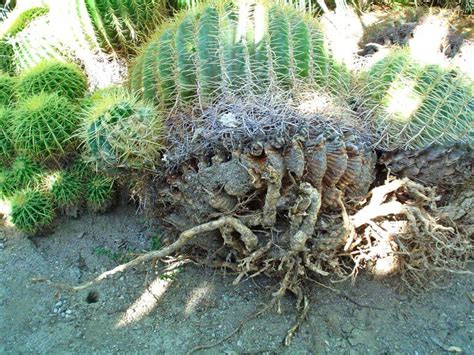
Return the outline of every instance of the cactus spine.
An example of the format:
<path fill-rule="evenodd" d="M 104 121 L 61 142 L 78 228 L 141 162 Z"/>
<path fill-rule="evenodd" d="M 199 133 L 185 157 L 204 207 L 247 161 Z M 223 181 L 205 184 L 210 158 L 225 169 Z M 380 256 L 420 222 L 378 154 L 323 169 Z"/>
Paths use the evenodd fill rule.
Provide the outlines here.
<path fill-rule="evenodd" d="M 145 37 L 155 28 L 157 24 L 164 14 L 165 10 L 165 1 L 161 0 L 127 0 L 123 1 L 109 0 L 86 0 L 86 6 L 90 17 L 98 35 L 99 39 L 103 46 L 116 51 L 127 53 L 132 52 L 137 43 Z"/>
<path fill-rule="evenodd" d="M 221 93 L 244 93 L 250 90 L 257 92 L 262 91 L 272 83 L 284 88 L 288 88 L 302 82 L 318 87 L 330 88 L 341 93 L 342 79 L 347 79 L 343 66 L 337 66 L 326 48 L 319 24 L 313 19 L 305 16 L 290 7 L 257 4 L 253 10 L 242 5 L 215 2 L 183 13 L 174 22 L 164 25 L 143 49 L 131 73 L 132 90 L 141 93 L 146 100 L 153 100 L 169 108 L 176 102 L 184 104 L 197 100 L 202 103 L 208 103 Z"/>

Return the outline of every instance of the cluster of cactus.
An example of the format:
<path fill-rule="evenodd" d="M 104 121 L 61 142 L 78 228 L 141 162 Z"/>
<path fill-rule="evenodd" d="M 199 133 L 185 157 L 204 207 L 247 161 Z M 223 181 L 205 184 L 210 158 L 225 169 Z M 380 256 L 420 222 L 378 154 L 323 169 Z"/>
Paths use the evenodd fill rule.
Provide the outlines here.
<path fill-rule="evenodd" d="M 109 0 L 86 0 L 87 10 L 98 35 L 100 41 L 106 47 L 112 50 L 124 53 L 133 52 L 135 46 L 153 30 L 162 17 L 165 12 L 165 0 L 127 0 L 123 1 Z"/>
<path fill-rule="evenodd" d="M 50 224 L 53 220 L 58 210 L 67 214 L 67 208 L 79 208 L 85 204 L 94 212 L 103 212 L 113 204 L 115 193 L 114 180 L 101 174 L 93 172 L 87 165 L 80 161 L 76 161 L 67 168 L 50 170 L 42 167 L 27 157 L 17 157 L 9 168 L 0 167 L 0 198 L 10 206 L 7 217 L 20 230 L 29 234 L 34 234 Z"/>
<path fill-rule="evenodd" d="M 45 61 L 16 77 L 0 73 L 0 125 L 2 129 L 0 133 L 0 160 L 11 160 L 15 153 L 30 156 L 36 159 L 49 158 L 53 156 L 61 156 L 75 148 L 73 138 L 75 132 L 79 125 L 79 108 L 78 101 L 83 98 L 87 90 L 87 78 L 78 67 L 73 64 L 56 61 Z"/>
<path fill-rule="evenodd" d="M 86 109 L 85 117 L 81 131 L 81 136 L 89 160 L 95 163 L 97 167 L 106 168 L 122 167 L 137 168 L 152 165 L 158 156 L 161 145 L 162 120 L 154 108 L 141 102 L 121 89 L 111 89 L 94 94 L 90 106 Z"/>
<path fill-rule="evenodd" d="M 0 71 L 3 71 L 12 74 L 15 72 L 15 68 L 14 57 L 15 51 L 10 39 L 18 34 L 22 31 L 35 19 L 48 13 L 50 9 L 47 7 L 32 7 L 21 13 L 18 16 L 8 29 L 5 32 L 2 38 L 0 38 Z"/>
<path fill-rule="evenodd" d="M 380 140 L 380 147 L 389 150 L 398 148 L 415 149 L 422 149 L 433 144 L 446 145 L 458 142 L 472 142 L 473 138 L 472 133 L 474 118 L 474 84 L 454 70 L 449 70 L 433 65 L 422 66 L 410 58 L 409 51 L 399 49 L 375 64 L 367 73 L 363 90 L 371 121 L 375 126 L 375 130 Z"/>
<path fill-rule="evenodd" d="M 251 91 L 260 92 L 272 84 L 287 88 L 301 82 L 342 94 L 347 88 L 349 77 L 347 70 L 333 59 L 326 48 L 324 39 L 319 23 L 313 18 L 304 15 L 293 8 L 275 5 L 257 4 L 253 7 L 240 4 L 214 2 L 210 4 L 202 5 L 186 12 L 174 21 L 161 27 L 146 45 L 136 60 L 131 72 L 131 85 L 132 91 L 141 93 L 144 99 L 170 107 L 177 103 L 198 102 L 207 104 L 222 93 L 247 93 Z"/>
<path fill-rule="evenodd" d="M 76 107 L 65 98 L 54 93 L 52 94 L 42 93 L 20 102 L 15 110 L 11 125 L 11 133 L 16 151 L 39 159 L 46 158 L 57 155 L 63 155 L 71 144 L 71 137 L 79 125 Z"/>
<path fill-rule="evenodd" d="M 1 206 L 10 206 L 0 211 L 7 218 L 20 230 L 33 235 L 42 230 L 52 222 L 58 210 L 66 213 L 87 203 L 95 211 L 103 211 L 110 205 L 114 195 L 113 180 L 104 181 L 104 176 L 95 174 L 82 160 L 71 165 L 70 160 L 75 153 L 78 143 L 75 135 L 80 123 L 79 102 L 84 96 L 87 89 L 87 81 L 80 69 L 71 64 L 48 61 L 16 77 L 0 74 L 0 192 Z"/>
<path fill-rule="evenodd" d="M 18 79 L 17 91 L 20 98 L 25 98 L 45 92 L 48 93 L 56 93 L 71 100 L 77 100 L 83 98 L 87 90 L 87 79 L 82 70 L 72 63 L 62 62 L 54 60 L 50 60 L 42 62 L 21 74 Z"/>

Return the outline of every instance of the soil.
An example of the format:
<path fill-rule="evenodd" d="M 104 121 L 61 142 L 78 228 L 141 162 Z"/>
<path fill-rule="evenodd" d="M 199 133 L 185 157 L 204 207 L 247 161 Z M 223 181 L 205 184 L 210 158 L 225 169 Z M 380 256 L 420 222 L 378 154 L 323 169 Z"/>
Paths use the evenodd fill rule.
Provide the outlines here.
<path fill-rule="evenodd" d="M 75 284 L 88 280 L 137 253 L 157 246 L 159 240 L 155 229 L 147 225 L 142 217 L 135 212 L 134 206 L 126 206 L 104 215 L 85 215 L 75 220 L 61 219 L 52 235 L 30 239 L 2 226 L 0 237 L 0 353 L 113 353 L 120 352 L 187 353 L 199 345 L 217 342 L 238 327 L 240 323 L 270 301 L 272 288 L 277 282 L 263 277 L 245 281 L 234 287 L 232 275 L 223 271 L 186 264 L 173 274 L 157 275 L 150 264 L 106 280 L 94 288 L 75 293 L 60 290 L 45 283 L 33 283 L 32 278 L 45 277 L 60 283 Z M 288 296 L 282 301 L 281 313 L 270 311 L 245 323 L 238 333 L 213 348 L 199 351 L 203 353 L 348 353 L 440 353 L 444 351 L 474 353 L 474 281 L 471 275 L 447 275 L 436 281 L 444 288 L 415 294 L 403 290 L 403 283 L 397 278 L 378 280 L 364 274 L 359 276 L 353 286 L 350 282 L 332 283 L 328 280 L 319 280 L 339 291 L 333 291 L 315 284 L 305 288 L 312 304 L 308 316 L 288 348 L 283 345 L 282 340 L 298 315 L 294 298 Z"/>

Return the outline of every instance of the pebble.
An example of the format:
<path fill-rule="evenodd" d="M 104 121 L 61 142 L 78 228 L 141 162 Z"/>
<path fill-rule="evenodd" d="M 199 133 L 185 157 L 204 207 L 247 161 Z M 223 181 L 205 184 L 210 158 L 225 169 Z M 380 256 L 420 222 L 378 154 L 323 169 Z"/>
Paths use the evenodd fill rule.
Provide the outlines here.
<path fill-rule="evenodd" d="M 68 311 L 67 309 L 65 313 L 68 315 L 72 314 L 72 310 L 68 309 Z"/>
<path fill-rule="evenodd" d="M 60 301 L 55 304 L 55 308 L 58 308 L 62 306 L 64 304 L 62 303 L 64 302 Z"/>
<path fill-rule="evenodd" d="M 58 313 L 58 309 L 56 308 L 54 308 L 53 311 L 54 313 Z"/>

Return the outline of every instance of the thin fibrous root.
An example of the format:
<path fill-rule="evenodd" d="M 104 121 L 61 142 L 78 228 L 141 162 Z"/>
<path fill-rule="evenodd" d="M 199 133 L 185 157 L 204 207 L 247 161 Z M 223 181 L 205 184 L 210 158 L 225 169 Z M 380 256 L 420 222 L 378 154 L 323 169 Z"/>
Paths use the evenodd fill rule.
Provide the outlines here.
<path fill-rule="evenodd" d="M 289 346 L 290 345 L 294 335 L 298 329 L 304 321 L 307 316 L 310 307 L 309 306 L 309 302 L 306 296 L 304 296 L 303 299 L 303 308 L 298 317 L 296 321 L 287 332 L 287 334 L 284 340 L 284 344 L 285 346 Z"/>
<path fill-rule="evenodd" d="M 32 280 L 35 282 L 46 282 L 54 286 L 61 286 L 61 288 L 66 288 L 73 291 L 78 291 L 86 289 L 93 286 L 109 277 L 145 262 L 155 259 L 159 259 L 170 255 L 178 250 L 195 237 L 200 234 L 222 228 L 224 226 L 229 226 L 233 228 L 239 233 L 244 244 L 250 250 L 254 249 L 258 243 L 258 239 L 252 231 L 236 218 L 230 217 L 221 217 L 219 219 L 196 226 L 181 233 L 177 241 L 164 248 L 146 253 L 134 259 L 127 263 L 122 264 L 112 269 L 101 274 L 92 280 L 77 286 L 69 286 L 58 284 L 43 278 L 36 278 Z"/>

